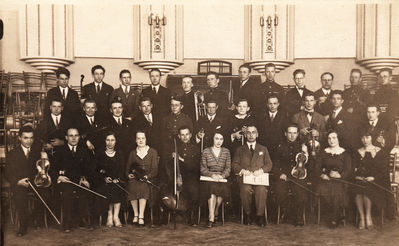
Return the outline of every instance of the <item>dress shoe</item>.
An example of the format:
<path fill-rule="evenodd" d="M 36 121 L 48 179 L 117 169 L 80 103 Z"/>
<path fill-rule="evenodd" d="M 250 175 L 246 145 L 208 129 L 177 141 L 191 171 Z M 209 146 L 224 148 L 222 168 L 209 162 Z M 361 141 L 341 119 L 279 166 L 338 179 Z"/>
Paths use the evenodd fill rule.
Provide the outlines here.
<path fill-rule="evenodd" d="M 304 225 L 303 219 L 301 218 L 297 218 L 295 224 L 295 226 L 298 226 L 303 227 Z"/>
<path fill-rule="evenodd" d="M 246 215 L 245 217 L 244 215 L 244 222 L 243 220 L 244 224 L 245 225 L 252 225 L 252 223 L 253 223 L 250 215 Z"/>
<path fill-rule="evenodd" d="M 93 228 L 89 223 L 87 219 L 86 218 L 82 218 L 81 223 L 80 221 L 79 227 L 83 229 L 87 229 L 92 230 Z"/>
<path fill-rule="evenodd" d="M 214 223 L 215 222 L 210 221 L 209 219 L 207 222 L 207 226 L 208 228 L 212 228 Z"/>
<path fill-rule="evenodd" d="M 264 227 L 266 226 L 265 217 L 263 216 L 257 216 L 256 220 L 256 224 L 260 227 Z"/>
<path fill-rule="evenodd" d="M 17 236 L 20 237 L 21 237 L 27 234 L 27 228 L 20 228 L 18 232 L 17 231 Z"/>

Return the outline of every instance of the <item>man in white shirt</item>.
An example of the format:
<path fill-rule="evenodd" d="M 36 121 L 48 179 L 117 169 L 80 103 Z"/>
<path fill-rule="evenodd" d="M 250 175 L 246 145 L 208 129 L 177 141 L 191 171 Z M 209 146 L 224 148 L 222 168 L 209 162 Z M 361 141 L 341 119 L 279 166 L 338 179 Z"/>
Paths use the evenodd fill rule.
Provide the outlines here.
<path fill-rule="evenodd" d="M 315 95 L 315 99 L 317 100 L 317 104 L 316 105 L 315 110 L 324 116 L 328 115 L 328 114 L 332 108 L 333 107 L 331 103 L 331 90 L 334 78 L 333 74 L 329 72 L 324 72 L 321 76 L 321 80 L 322 88 L 321 88 L 314 93 Z"/>

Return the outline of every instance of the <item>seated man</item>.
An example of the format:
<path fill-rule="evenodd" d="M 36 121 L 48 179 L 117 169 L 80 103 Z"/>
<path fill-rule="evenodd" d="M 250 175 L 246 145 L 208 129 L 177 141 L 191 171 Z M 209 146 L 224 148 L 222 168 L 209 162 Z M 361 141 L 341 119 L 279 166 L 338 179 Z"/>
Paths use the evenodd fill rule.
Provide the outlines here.
<path fill-rule="evenodd" d="M 309 173 L 304 177 L 299 177 L 292 173 L 293 168 L 295 167 L 298 161 L 304 161 L 303 166 L 309 172 L 309 165 L 307 165 L 307 150 L 306 145 L 301 145 L 298 139 L 299 130 L 297 125 L 292 124 L 287 127 L 285 134 L 286 140 L 277 147 L 277 155 L 274 161 L 273 168 L 273 172 L 275 175 L 275 189 L 277 197 L 277 203 L 282 209 L 282 217 L 287 214 L 286 212 L 289 204 L 288 197 L 288 193 L 289 189 L 292 190 L 295 210 L 295 226 L 303 226 L 302 212 L 304 208 L 305 202 L 308 198 L 307 191 L 298 185 L 306 186 L 309 177 Z M 293 183 L 288 181 L 293 180 Z"/>
<path fill-rule="evenodd" d="M 40 187 L 40 188 L 35 185 L 33 180 L 38 172 L 36 169 L 36 161 L 40 159 L 40 145 L 34 144 L 34 134 L 32 126 L 24 126 L 19 130 L 18 137 L 20 144 L 19 146 L 7 153 L 6 166 L 6 177 L 10 184 L 12 190 L 19 222 L 19 228 L 17 236 L 24 236 L 27 232 L 28 224 L 30 220 L 28 210 L 28 193 L 33 191 L 28 182 L 32 184 L 46 202 L 48 202 L 50 193 L 48 189 Z M 42 202 L 38 201 L 33 212 L 34 219 L 38 222 L 43 221 L 42 217 L 44 209 Z"/>
<path fill-rule="evenodd" d="M 80 138 L 79 131 L 75 128 L 72 127 L 67 130 L 66 138 L 67 144 L 61 147 L 55 154 L 55 172 L 54 179 L 57 183 L 57 188 L 63 194 L 62 203 L 64 210 L 64 221 L 63 228 L 66 233 L 70 232 L 72 225 L 72 216 L 76 213 L 81 219 L 81 226 L 88 228 L 91 228 L 88 222 L 89 212 L 89 205 L 90 193 L 68 182 L 70 181 L 79 184 L 89 189 L 94 177 L 95 166 L 93 162 L 93 158 L 86 145 L 79 142 Z M 74 199 L 78 196 L 78 211 L 73 210 Z"/>
<path fill-rule="evenodd" d="M 272 167 L 272 163 L 267 148 L 257 143 L 256 140 L 258 136 L 258 132 L 256 126 L 248 126 L 246 133 L 247 143 L 237 149 L 233 159 L 233 168 L 236 175 L 244 176 L 249 175 L 253 175 L 257 176 L 271 171 Z M 265 211 L 267 196 L 267 187 L 260 185 L 254 185 L 244 184 L 242 177 L 239 183 L 240 183 L 240 193 L 241 201 L 246 217 L 246 224 L 251 224 L 251 212 L 252 194 L 255 194 L 256 217 L 257 215 L 256 221 L 259 226 L 265 226 L 266 224 L 264 211 Z"/>

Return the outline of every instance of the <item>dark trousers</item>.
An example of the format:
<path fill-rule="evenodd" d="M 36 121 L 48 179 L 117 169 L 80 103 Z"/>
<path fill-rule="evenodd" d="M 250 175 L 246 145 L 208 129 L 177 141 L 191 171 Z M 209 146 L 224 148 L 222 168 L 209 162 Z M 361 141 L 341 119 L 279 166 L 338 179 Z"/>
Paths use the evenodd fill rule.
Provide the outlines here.
<path fill-rule="evenodd" d="M 283 210 L 288 208 L 289 206 L 289 200 L 288 196 L 289 190 L 291 190 L 293 198 L 294 206 L 295 210 L 295 214 L 297 218 L 302 216 L 303 209 L 306 201 L 308 197 L 307 191 L 297 185 L 292 183 L 293 182 L 285 181 L 280 179 L 276 179 L 278 180 L 275 180 L 275 189 L 277 201 L 277 204 L 280 205 Z M 306 181 L 304 180 L 295 179 L 295 183 L 296 182 L 306 187 Z"/>
<path fill-rule="evenodd" d="M 267 196 L 267 190 L 266 186 L 256 185 L 241 184 L 243 183 L 240 184 L 240 193 L 241 203 L 243 207 L 244 211 L 249 216 L 251 212 L 252 198 L 253 193 L 255 196 L 256 216 L 263 216 L 265 211 Z"/>
<path fill-rule="evenodd" d="M 13 197 L 20 224 L 21 229 L 26 229 L 28 226 L 28 222 L 30 221 L 28 207 L 29 193 L 34 193 L 30 186 L 26 188 L 22 186 L 14 186 L 13 189 Z M 43 204 L 37 196 L 36 194 L 33 194 L 33 197 L 36 201 L 34 208 L 32 212 L 33 220 L 35 220 L 39 223 L 41 223 L 43 217 L 43 213 L 45 208 Z M 50 197 L 50 188 L 38 188 L 33 184 L 35 188 L 47 204 L 49 205 Z"/>
<path fill-rule="evenodd" d="M 196 181 L 192 182 L 183 181 L 182 191 L 182 195 L 183 199 L 185 199 L 187 203 L 187 215 L 189 219 L 190 220 L 194 220 L 194 221 L 198 219 L 199 198 L 199 182 Z"/>

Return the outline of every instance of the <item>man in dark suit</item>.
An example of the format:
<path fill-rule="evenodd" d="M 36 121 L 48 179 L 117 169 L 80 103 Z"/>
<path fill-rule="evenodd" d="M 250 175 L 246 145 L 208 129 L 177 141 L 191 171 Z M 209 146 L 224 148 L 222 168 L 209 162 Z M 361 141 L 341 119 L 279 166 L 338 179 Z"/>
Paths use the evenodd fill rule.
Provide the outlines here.
<path fill-rule="evenodd" d="M 87 98 L 94 99 L 96 103 L 97 107 L 97 112 L 98 116 L 102 119 L 106 119 L 109 115 L 109 103 L 111 99 L 111 95 L 114 90 L 112 86 L 104 82 L 103 83 L 103 79 L 105 74 L 105 69 L 100 65 L 95 65 L 91 70 L 92 75 L 94 79 L 93 83 L 88 84 L 83 87 L 81 98 L 82 100 Z"/>
<path fill-rule="evenodd" d="M 303 102 L 304 97 L 308 94 L 312 92 L 306 88 L 305 87 L 305 71 L 302 69 L 296 69 L 293 73 L 293 79 L 295 83 L 295 88 L 293 88 L 287 91 L 286 95 L 285 106 L 286 111 L 289 119 L 296 113 L 304 109 Z"/>
<path fill-rule="evenodd" d="M 218 109 L 220 114 L 225 115 L 227 114 L 229 106 L 229 102 L 227 93 L 220 88 L 219 85 L 219 74 L 215 72 L 211 71 L 212 72 L 208 72 L 206 77 L 207 79 L 207 84 L 209 88 L 209 90 L 205 93 L 204 98 L 205 98 L 205 102 L 207 102 L 211 100 L 216 101 L 219 109 Z"/>
<path fill-rule="evenodd" d="M 45 114 L 48 115 L 50 114 L 49 107 L 51 101 L 55 98 L 62 98 L 63 104 L 63 112 L 67 117 L 71 118 L 75 117 L 78 112 L 80 112 L 81 106 L 78 95 L 76 91 L 69 87 L 68 82 L 69 84 L 70 73 L 68 69 L 62 67 L 57 69 L 56 73 L 57 81 L 57 87 L 52 88 L 47 92 L 47 96 L 45 106 Z"/>
<path fill-rule="evenodd" d="M 34 129 L 30 126 L 23 126 L 19 131 L 18 135 L 19 145 L 8 153 L 7 152 L 6 167 L 6 177 L 10 184 L 13 195 L 16 210 L 18 214 L 19 228 L 17 236 L 24 236 L 27 232 L 29 219 L 28 206 L 28 193 L 33 192 L 33 191 L 28 183 L 29 180 L 35 188 L 46 202 L 48 203 L 50 194 L 49 189 L 36 186 L 33 181 L 37 173 L 36 166 L 36 161 L 40 159 L 40 145 L 34 144 Z M 32 219 L 39 223 L 44 220 L 42 219 L 44 208 L 43 204 L 38 199 L 34 210 Z"/>
<path fill-rule="evenodd" d="M 321 88 L 315 92 L 314 91 L 315 98 L 317 101 L 317 103 L 315 107 L 315 110 L 322 115 L 325 116 L 331 111 L 333 107 L 331 103 L 331 88 L 333 83 L 334 77 L 333 73 L 328 72 L 324 72 L 321 76 L 321 80 L 322 88 Z"/>
<path fill-rule="evenodd" d="M 161 71 L 156 68 L 149 71 L 149 75 L 151 82 L 151 86 L 147 88 L 145 88 L 142 92 L 142 96 L 144 97 L 148 97 L 150 98 L 152 103 L 153 103 L 153 113 L 158 115 L 158 116 L 162 118 L 166 116 L 170 113 L 170 101 L 171 93 L 169 89 L 164 87 L 160 85 L 161 77 Z"/>
<path fill-rule="evenodd" d="M 319 139 L 320 141 L 324 140 L 325 134 L 326 134 L 325 119 L 322 115 L 315 111 L 314 108 L 316 102 L 315 101 L 314 95 L 311 93 L 304 96 L 304 109 L 297 113 L 293 116 L 291 121 L 296 124 L 297 124 L 300 130 L 300 139 L 303 140 L 309 139 L 311 135 L 319 135 Z"/>
<path fill-rule="evenodd" d="M 235 174 L 240 176 L 253 175 L 257 176 L 271 171 L 272 167 L 272 163 L 267 148 L 256 142 L 258 136 L 258 132 L 255 126 L 248 126 L 246 133 L 247 143 L 237 149 L 233 159 L 232 165 Z M 264 211 L 265 211 L 267 196 L 267 186 L 244 184 L 242 177 L 240 180 L 240 192 L 241 202 L 244 209 L 244 213 L 246 214 L 247 224 L 251 224 L 251 215 L 252 194 L 255 195 L 256 219 L 257 224 L 262 227 L 266 225 L 265 216 Z"/>
<path fill-rule="evenodd" d="M 399 109 L 399 99 L 398 90 L 392 87 L 391 83 L 392 77 L 392 70 L 388 68 L 382 68 L 379 72 L 379 79 L 380 87 L 376 92 L 374 102 L 380 107 L 382 112 L 384 112 L 383 118 L 385 118 L 390 121 L 394 121 L 396 115 L 398 115 Z"/>
<path fill-rule="evenodd" d="M 343 109 L 343 103 L 344 103 L 342 91 L 334 90 L 330 94 L 333 109 L 331 109 L 328 115 L 328 118 L 326 126 L 326 130 L 329 131 L 335 130 L 338 134 L 340 142 L 340 146 L 344 148 L 349 151 L 353 150 L 355 144 L 354 140 L 356 140 L 356 135 L 354 134 L 357 130 L 358 125 L 356 123 L 353 119 L 354 117 L 348 112 Z"/>
<path fill-rule="evenodd" d="M 119 75 L 121 83 L 120 87 L 114 90 L 111 95 L 111 100 L 116 97 L 120 97 L 122 99 L 122 103 L 124 110 L 124 115 L 127 119 L 131 120 L 136 117 L 139 111 L 138 107 L 139 105 L 139 101 L 140 93 L 132 87 L 130 86 L 131 78 L 131 74 L 129 70 L 125 69 L 121 71 Z"/>
<path fill-rule="evenodd" d="M 239 100 L 242 99 L 247 99 L 248 101 L 249 107 L 254 109 L 253 112 L 257 106 L 257 99 L 256 94 L 258 93 L 257 91 L 260 85 L 260 83 L 250 77 L 251 71 L 251 67 L 247 65 L 244 64 L 239 67 L 238 74 L 240 81 L 240 82 L 239 86 L 235 87 L 234 94 L 234 101 L 235 105 L 237 105 Z"/>
<path fill-rule="evenodd" d="M 191 118 L 192 122 L 196 122 L 197 121 L 196 114 L 196 109 L 195 105 L 194 92 L 192 91 L 193 85 L 193 80 L 191 76 L 186 76 L 182 78 L 182 88 L 184 93 L 182 96 L 182 102 L 184 106 L 182 110 L 183 113 L 187 115 Z"/>
<path fill-rule="evenodd" d="M 256 111 L 261 111 L 266 108 L 267 98 L 271 96 L 272 95 L 276 95 L 280 104 L 280 108 L 281 110 L 284 106 L 285 96 L 284 88 L 282 86 L 275 82 L 276 66 L 272 63 L 267 63 L 265 66 L 265 71 L 266 81 L 261 84 L 260 85 L 253 96 L 255 95 L 257 98 Z"/>
<path fill-rule="evenodd" d="M 83 104 L 83 112 L 80 114 L 78 119 L 75 124 L 78 128 L 81 135 L 81 142 L 86 143 L 89 150 L 93 151 L 102 150 L 105 146 L 105 138 L 104 133 L 107 128 L 106 123 L 101 118 L 97 117 L 96 110 L 97 112 L 96 102 L 92 99 L 86 99 Z"/>
<path fill-rule="evenodd" d="M 259 143 L 267 147 L 272 160 L 274 160 L 275 150 L 279 143 L 283 141 L 285 137 L 284 133 L 288 123 L 288 120 L 285 113 L 279 110 L 279 100 L 277 94 L 271 94 L 267 100 L 267 109 L 262 112 L 259 112 L 256 122 L 259 133 Z"/>
<path fill-rule="evenodd" d="M 343 95 L 344 103 L 344 107 L 348 113 L 352 115 L 357 122 L 365 118 L 366 105 L 368 104 L 369 97 L 368 93 L 362 86 L 362 73 L 360 69 L 352 69 L 350 73 L 350 81 L 351 87 L 344 90 Z"/>
<path fill-rule="evenodd" d="M 89 189 L 95 179 L 95 167 L 92 155 L 85 145 L 79 142 L 80 138 L 79 132 L 77 128 L 72 127 L 68 129 L 65 137 L 67 142 L 60 150 L 56 152 L 54 162 L 55 172 L 54 179 L 57 183 L 56 189 L 62 193 L 62 203 L 64 210 L 64 215 L 63 230 L 67 233 L 71 231 L 73 218 L 72 217 L 75 213 L 81 219 L 80 226 L 89 229 L 91 228 L 89 221 L 89 201 L 91 198 L 91 194 L 84 190 L 75 186 L 67 181 L 70 181 L 79 184 Z M 73 207 L 76 197 L 78 197 L 78 210 L 74 212 Z"/>
<path fill-rule="evenodd" d="M 196 123 L 194 132 L 196 133 L 196 142 L 199 144 L 203 141 L 202 145 L 203 149 L 213 146 L 213 137 L 216 131 L 217 130 L 223 132 L 225 139 L 227 139 L 226 130 L 227 132 L 226 122 L 224 117 L 219 112 L 218 105 L 215 100 L 209 100 L 206 104 L 206 109 L 207 113 L 206 116 L 200 118 L 198 122 Z"/>
<path fill-rule="evenodd" d="M 64 145 L 66 130 L 74 123 L 63 114 L 63 108 L 62 99 L 58 98 L 54 98 L 50 103 L 50 114 L 42 120 L 36 129 L 35 137 L 38 144 L 40 143 L 44 145 L 45 150 L 52 156 L 52 152 L 57 150 L 60 146 Z"/>
<path fill-rule="evenodd" d="M 385 118 L 380 117 L 381 113 L 380 108 L 377 104 L 368 104 L 367 107 L 367 120 L 362 122 L 359 128 L 359 134 L 357 138 L 358 142 L 358 147 L 362 146 L 360 142 L 360 133 L 369 132 L 371 133 L 373 144 L 381 148 L 385 148 L 387 151 L 391 151 L 395 144 L 396 137 L 395 130 L 395 126 L 392 121 Z"/>
<path fill-rule="evenodd" d="M 123 113 L 124 111 L 121 98 L 117 97 L 111 102 L 110 109 L 111 115 L 108 120 L 107 126 L 110 130 L 116 132 L 117 146 L 123 153 L 126 161 L 131 151 L 134 146 L 135 142 L 133 140 L 132 136 L 134 136 L 134 129 L 130 120 L 124 117 Z"/>
<path fill-rule="evenodd" d="M 161 153 L 161 143 L 160 139 L 161 131 L 161 121 L 158 116 L 152 113 L 153 103 L 152 105 L 151 99 L 147 97 L 140 98 L 139 110 L 140 108 L 140 112 L 133 121 L 134 131 L 136 132 L 139 130 L 145 130 L 147 139 L 147 144 L 157 150 L 158 153 Z"/>

